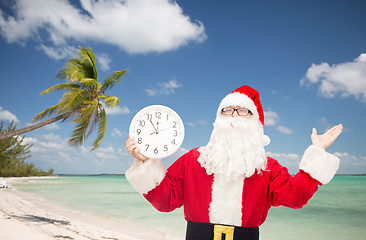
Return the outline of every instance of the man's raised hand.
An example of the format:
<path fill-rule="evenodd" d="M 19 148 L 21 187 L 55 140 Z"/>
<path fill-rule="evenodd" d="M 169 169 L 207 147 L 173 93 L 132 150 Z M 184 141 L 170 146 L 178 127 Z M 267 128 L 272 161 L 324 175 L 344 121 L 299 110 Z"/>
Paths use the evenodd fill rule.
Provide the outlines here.
<path fill-rule="evenodd" d="M 317 134 L 317 131 L 314 127 L 312 133 L 311 138 L 313 145 L 321 147 L 325 149 L 329 147 L 337 138 L 342 132 L 343 128 L 343 124 L 339 124 L 330 129 L 326 132 L 324 134 L 320 135 Z"/>

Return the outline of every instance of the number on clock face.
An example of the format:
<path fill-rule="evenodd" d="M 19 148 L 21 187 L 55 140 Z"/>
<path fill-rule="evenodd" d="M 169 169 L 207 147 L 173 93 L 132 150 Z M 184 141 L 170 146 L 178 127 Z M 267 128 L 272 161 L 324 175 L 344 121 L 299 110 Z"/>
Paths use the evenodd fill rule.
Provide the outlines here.
<path fill-rule="evenodd" d="M 130 126 L 130 136 L 134 137 L 137 145 L 139 146 L 141 154 L 149 158 L 163 158 L 172 154 L 178 150 L 182 143 L 184 138 L 184 125 L 178 114 L 171 109 L 167 107 L 159 105 L 154 105 L 145 108 L 138 112 L 133 119 Z"/>

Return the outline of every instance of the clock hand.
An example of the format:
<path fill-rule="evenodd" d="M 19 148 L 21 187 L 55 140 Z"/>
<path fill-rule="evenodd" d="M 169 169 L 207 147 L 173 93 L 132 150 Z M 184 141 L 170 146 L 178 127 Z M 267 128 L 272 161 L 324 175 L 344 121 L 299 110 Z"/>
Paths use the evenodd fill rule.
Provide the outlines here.
<path fill-rule="evenodd" d="M 156 132 L 158 131 L 155 127 L 151 119 L 150 120 L 150 121 L 153 127 Z"/>
<path fill-rule="evenodd" d="M 171 128 L 174 128 L 172 127 L 174 126 L 163 129 L 159 131 L 157 131 L 157 133 L 167 130 Z"/>
<path fill-rule="evenodd" d="M 172 127 L 174 126 L 163 129 L 162 130 L 151 133 L 150 135 L 157 134 L 160 132 L 167 130 L 171 128 L 174 128 Z"/>

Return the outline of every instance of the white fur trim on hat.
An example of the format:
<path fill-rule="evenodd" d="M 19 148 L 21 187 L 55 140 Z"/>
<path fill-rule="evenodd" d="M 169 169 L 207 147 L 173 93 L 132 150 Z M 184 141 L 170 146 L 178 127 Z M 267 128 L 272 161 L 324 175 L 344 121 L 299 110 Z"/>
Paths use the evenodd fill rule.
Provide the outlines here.
<path fill-rule="evenodd" d="M 240 92 L 235 92 L 227 95 L 221 102 L 218 109 L 217 115 L 221 115 L 221 110 L 226 107 L 233 106 L 238 106 L 246 108 L 252 112 L 254 116 L 256 116 L 259 120 L 259 115 L 257 109 L 257 108 L 252 99 L 250 99 L 247 95 L 239 93 Z"/>
<path fill-rule="evenodd" d="M 142 194 L 147 193 L 155 188 L 159 185 L 165 176 L 166 172 L 160 160 L 158 159 L 150 159 L 144 162 L 137 160 L 134 163 L 126 172 L 126 178 L 135 189 L 138 192 Z"/>
<path fill-rule="evenodd" d="M 300 163 L 300 169 L 301 169 L 310 174 L 310 176 L 317 180 L 323 184 L 329 183 L 334 176 L 339 167 L 340 159 L 332 154 L 326 152 L 322 147 L 311 145 L 305 152 L 302 159 Z"/>

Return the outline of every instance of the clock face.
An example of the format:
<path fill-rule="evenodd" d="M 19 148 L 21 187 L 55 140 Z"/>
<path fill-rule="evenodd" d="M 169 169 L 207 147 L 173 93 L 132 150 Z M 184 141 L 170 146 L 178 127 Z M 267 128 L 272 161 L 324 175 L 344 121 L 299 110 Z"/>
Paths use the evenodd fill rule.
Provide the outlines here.
<path fill-rule="evenodd" d="M 129 131 L 130 137 L 134 137 L 137 145 L 140 149 L 140 153 L 148 158 L 157 159 L 161 159 L 169 156 L 176 152 L 182 144 L 184 137 L 184 126 L 182 121 L 178 114 L 173 110 L 165 106 L 159 105 L 151 105 L 140 110 L 134 117 L 131 122 Z"/>

